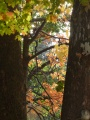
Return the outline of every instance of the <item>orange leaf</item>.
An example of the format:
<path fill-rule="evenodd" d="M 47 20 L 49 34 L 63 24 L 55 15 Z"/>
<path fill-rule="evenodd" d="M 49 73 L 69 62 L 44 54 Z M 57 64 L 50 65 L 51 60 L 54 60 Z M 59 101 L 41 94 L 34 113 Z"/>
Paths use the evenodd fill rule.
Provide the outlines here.
<path fill-rule="evenodd" d="M 11 18 L 13 18 L 14 17 L 14 13 L 12 12 L 6 12 L 6 15 Z"/>

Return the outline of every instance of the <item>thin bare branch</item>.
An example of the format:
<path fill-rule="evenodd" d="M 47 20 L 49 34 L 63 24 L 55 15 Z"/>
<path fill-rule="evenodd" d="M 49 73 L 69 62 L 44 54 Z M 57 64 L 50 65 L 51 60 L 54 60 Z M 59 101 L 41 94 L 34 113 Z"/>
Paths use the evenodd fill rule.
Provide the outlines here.
<path fill-rule="evenodd" d="M 46 20 L 44 20 L 40 26 L 41 27 L 38 27 L 37 31 L 35 33 L 32 37 L 29 42 L 29 45 L 36 39 L 39 33 L 42 29 L 44 26 L 46 22 Z"/>
<path fill-rule="evenodd" d="M 29 80 L 30 79 L 36 74 L 39 72 L 40 72 L 40 70 L 44 68 L 46 66 L 50 64 L 50 61 L 48 61 L 44 63 L 40 66 L 42 67 L 38 67 L 38 72 L 36 67 L 34 68 L 32 69 L 34 70 L 31 70 L 28 76 Z"/>
<path fill-rule="evenodd" d="M 38 52 L 34 55 L 32 56 L 28 56 L 28 61 L 32 60 L 33 59 L 37 56 L 43 53 L 43 52 L 47 52 L 46 51 L 51 49 L 54 48 L 54 44 L 53 46 L 48 47 Z"/>
<path fill-rule="evenodd" d="M 44 31 L 39 31 L 42 33 L 53 38 L 57 39 L 61 39 L 70 40 L 66 38 L 62 38 L 54 36 L 49 34 Z"/>

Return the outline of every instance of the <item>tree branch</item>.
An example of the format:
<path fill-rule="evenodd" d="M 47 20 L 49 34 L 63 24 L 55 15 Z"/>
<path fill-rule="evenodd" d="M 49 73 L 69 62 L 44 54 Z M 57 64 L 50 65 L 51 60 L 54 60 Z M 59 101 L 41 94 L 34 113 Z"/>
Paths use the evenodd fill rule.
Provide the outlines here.
<path fill-rule="evenodd" d="M 41 71 L 40 70 L 44 68 L 46 66 L 50 64 L 50 61 L 48 61 L 44 63 L 40 66 L 42 67 L 38 67 L 38 71 L 37 70 L 36 66 L 32 71 L 31 70 L 29 76 L 28 74 L 28 79 L 30 79 L 36 74 L 38 74 L 36 73 Z"/>
<path fill-rule="evenodd" d="M 46 22 L 46 20 L 44 18 L 43 21 L 41 25 L 37 30 L 34 36 L 33 35 L 29 42 L 29 45 L 35 40 L 39 33 L 42 29 L 44 26 Z M 39 19 L 40 19 L 40 18 L 39 17 Z M 35 22 L 35 19 L 34 20 Z"/>
<path fill-rule="evenodd" d="M 51 46 L 40 51 L 36 53 L 36 54 L 32 56 L 28 56 L 27 60 L 28 58 L 28 62 L 29 61 L 36 57 L 37 56 L 43 53 L 43 52 L 47 52 L 46 51 L 51 49 L 55 47 L 53 46 L 55 45 Z"/>
<path fill-rule="evenodd" d="M 44 31 L 39 31 L 42 33 L 53 38 L 58 39 L 63 39 L 68 40 L 70 39 L 64 38 L 60 38 L 49 34 Z"/>
<path fill-rule="evenodd" d="M 47 20 L 44 18 L 34 18 L 30 21 L 32 22 L 36 22 L 45 21 Z"/>

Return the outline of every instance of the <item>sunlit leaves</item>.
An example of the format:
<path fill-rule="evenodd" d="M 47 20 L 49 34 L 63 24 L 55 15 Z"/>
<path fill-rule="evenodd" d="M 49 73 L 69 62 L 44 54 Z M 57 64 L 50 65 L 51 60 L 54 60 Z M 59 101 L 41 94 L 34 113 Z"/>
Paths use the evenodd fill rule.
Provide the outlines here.
<path fill-rule="evenodd" d="M 15 38 L 15 40 L 17 40 L 21 41 L 22 37 L 19 35 L 18 34 Z"/>
<path fill-rule="evenodd" d="M 12 6 L 14 8 L 16 5 L 21 3 L 23 1 L 21 0 L 5 0 L 5 2 L 9 5 L 7 6 Z"/>
<path fill-rule="evenodd" d="M 66 37 L 69 38 L 69 30 L 66 30 Z"/>
<path fill-rule="evenodd" d="M 23 0 L 24 1 L 20 0 L 2 0 L 0 3 L 0 21 L 4 21 L 2 22 L 3 26 L 2 31 L 6 26 L 8 30 L 9 28 L 9 32 L 6 32 L 6 30 L 3 31 L 2 35 L 5 34 L 11 34 L 17 32 L 19 32 L 20 34 L 21 30 L 19 29 L 23 29 L 22 26 L 23 23 L 24 27 L 27 27 L 27 28 L 28 29 L 23 32 L 24 33 L 29 32 L 30 28 L 28 28 L 29 25 L 30 27 L 30 21 L 32 18 L 30 13 L 35 13 L 36 11 L 39 15 L 40 16 L 46 15 L 47 16 L 47 20 L 51 22 L 56 23 L 58 19 L 58 14 L 64 13 L 68 15 L 70 14 L 71 7 L 67 7 L 66 2 L 70 2 L 70 4 L 72 0 L 66 0 L 68 1 L 64 0 L 43 0 L 45 1 L 39 0 L 25 0 L 27 1 Z M 85 6 L 89 4 L 89 0 L 80 0 L 80 3 Z M 8 25 L 15 27 L 14 28 L 13 30 L 9 27 L 8 26 L 7 22 L 12 22 Z M 64 20 L 66 20 L 67 19 L 65 15 L 63 15 L 62 18 Z M 13 19 L 13 23 L 12 21 Z"/>
<path fill-rule="evenodd" d="M 4 31 L 2 32 L 0 32 L 1 35 L 8 34 L 6 35 L 14 34 L 16 32 L 21 33 L 23 28 L 23 33 L 25 33 L 29 31 L 30 29 L 30 25 L 31 15 L 30 13 L 23 10 L 22 0 L 13 0 L 15 1 L 11 0 L 6 1 L 8 0 L 5 1 L 4 3 L 4 1 L 0 2 L 1 5 L 0 10 L 0 20 L 2 28 L 1 26 L 0 29 L 1 29 L 0 31 Z M 17 5 L 17 4 L 21 6 L 14 7 Z M 21 10 L 22 8 L 22 12 Z"/>
<path fill-rule="evenodd" d="M 24 36 L 26 34 L 30 31 L 30 27 L 27 27 L 31 25 L 30 21 L 32 18 L 32 16 L 36 14 L 36 16 L 40 16 L 41 17 L 45 15 L 46 19 L 50 22 L 56 23 L 58 20 L 58 14 L 62 13 L 63 8 L 67 7 L 64 5 L 63 5 L 65 2 L 65 0 L 57 1 L 59 0 L 43 0 L 45 1 L 41 0 L 6 0 L 2 0 L 0 3 L 1 4 L 0 11 L 0 21 L 2 21 L 3 26 L 2 30 L 3 29 L 6 27 L 8 28 L 6 29 L 10 29 L 9 32 L 10 33 L 5 33 L 5 32 L 4 30 L 2 35 L 5 34 L 11 34 L 16 32 L 20 33 L 22 32 Z M 28 29 L 26 30 L 23 30 L 23 33 L 22 30 L 22 29 L 24 29 L 24 27 Z M 13 29 L 8 26 L 9 25 L 14 27 Z M 69 10 L 67 10 L 67 14 L 69 14 Z M 5 23 L 10 23 L 8 24 Z"/>
<path fill-rule="evenodd" d="M 52 80 L 53 79 L 54 79 L 58 77 L 59 73 L 57 72 L 53 72 L 55 73 L 51 73 Z"/>
<path fill-rule="evenodd" d="M 65 63 L 68 52 L 68 47 L 65 45 L 60 46 L 56 45 L 55 46 L 55 52 L 61 63 L 64 64 Z"/>
<path fill-rule="evenodd" d="M 64 12 L 65 10 L 65 6 L 64 5 L 60 7 L 61 12 Z"/>
<path fill-rule="evenodd" d="M 56 15 L 50 14 L 52 15 L 49 15 L 47 20 L 52 22 L 55 23 L 57 22 L 58 18 L 58 16 Z"/>

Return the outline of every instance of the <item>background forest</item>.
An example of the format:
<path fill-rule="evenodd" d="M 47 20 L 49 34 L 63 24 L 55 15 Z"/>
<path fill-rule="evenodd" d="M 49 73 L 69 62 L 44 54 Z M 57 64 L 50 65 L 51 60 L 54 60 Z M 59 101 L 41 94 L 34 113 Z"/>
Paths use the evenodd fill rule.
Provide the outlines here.
<path fill-rule="evenodd" d="M 29 56 L 28 69 L 27 88 L 28 88 L 27 93 L 27 99 L 28 105 L 27 103 L 28 120 L 36 119 L 55 120 L 59 119 L 60 117 L 61 108 L 63 95 L 64 83 L 65 76 L 66 70 L 67 56 L 68 52 L 69 36 L 69 27 L 70 17 L 72 5 L 66 2 L 64 3 L 66 4 L 61 4 L 61 6 L 57 6 L 56 10 L 53 9 L 54 12 L 50 13 L 49 8 L 45 8 L 47 7 L 42 3 L 37 4 L 33 9 L 32 13 L 31 30 L 30 28 L 29 38 L 31 42 L 29 46 Z M 22 33 L 23 36 L 26 33 Z M 58 3 L 59 2 L 55 3 L 58 4 Z"/>

